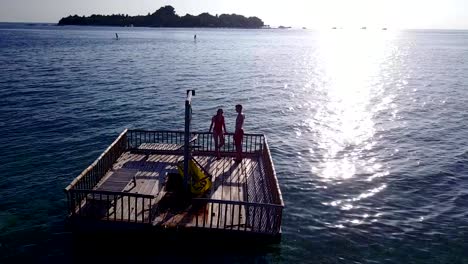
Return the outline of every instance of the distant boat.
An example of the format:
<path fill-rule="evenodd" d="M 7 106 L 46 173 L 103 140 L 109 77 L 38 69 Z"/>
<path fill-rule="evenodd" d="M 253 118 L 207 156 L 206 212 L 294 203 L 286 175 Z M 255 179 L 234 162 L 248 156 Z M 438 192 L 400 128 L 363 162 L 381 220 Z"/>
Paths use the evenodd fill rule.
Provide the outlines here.
<path fill-rule="evenodd" d="M 119 37 L 117 33 L 115 33 L 116 38 L 114 39 L 119 40 Z"/>
<path fill-rule="evenodd" d="M 388 29 L 384 27 L 383 29 L 382 27 L 382 30 L 386 30 Z"/>
<path fill-rule="evenodd" d="M 364 27 L 361 27 L 361 29 L 366 30 L 368 28 Z"/>
<path fill-rule="evenodd" d="M 337 29 L 337 27 L 332 27 L 332 29 Z"/>
<path fill-rule="evenodd" d="M 306 27 L 302 27 L 302 29 L 308 29 Z"/>
<path fill-rule="evenodd" d="M 279 26 L 278 29 L 289 29 L 292 27 L 288 26 L 290 27 L 283 26 Z"/>

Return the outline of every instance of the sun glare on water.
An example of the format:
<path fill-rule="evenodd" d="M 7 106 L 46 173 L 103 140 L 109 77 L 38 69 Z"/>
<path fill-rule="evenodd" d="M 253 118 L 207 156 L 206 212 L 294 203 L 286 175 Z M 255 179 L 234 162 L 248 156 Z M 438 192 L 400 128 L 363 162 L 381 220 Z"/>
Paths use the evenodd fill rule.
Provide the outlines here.
<path fill-rule="evenodd" d="M 324 85 L 319 89 L 325 101 L 317 105 L 318 109 L 314 116 L 310 118 L 310 126 L 315 126 L 316 135 L 314 139 L 321 154 L 318 163 L 312 167 L 312 173 L 326 180 L 343 180 L 348 179 L 361 172 L 368 174 L 379 173 L 381 166 L 375 159 L 367 158 L 365 154 L 375 145 L 375 129 L 374 116 L 381 107 L 377 107 L 378 104 L 384 102 L 382 85 L 378 83 L 381 76 L 381 64 L 386 53 L 387 44 L 386 39 L 387 35 L 367 32 L 333 31 L 321 33 L 320 40 L 320 64 L 323 65 L 322 73 L 324 80 Z"/>

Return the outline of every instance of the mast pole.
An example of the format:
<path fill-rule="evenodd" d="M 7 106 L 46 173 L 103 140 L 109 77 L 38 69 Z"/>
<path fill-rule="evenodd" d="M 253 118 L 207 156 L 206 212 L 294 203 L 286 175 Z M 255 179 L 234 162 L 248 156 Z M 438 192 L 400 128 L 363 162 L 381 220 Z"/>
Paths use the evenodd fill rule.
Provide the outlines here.
<path fill-rule="evenodd" d="M 187 90 L 187 95 L 185 103 L 185 124 L 184 147 L 184 188 L 187 193 L 189 190 L 189 188 L 188 184 L 190 179 L 189 170 L 189 162 L 191 158 L 191 151 L 190 144 L 191 130 L 192 108 L 192 98 L 195 94 L 195 90 Z"/>

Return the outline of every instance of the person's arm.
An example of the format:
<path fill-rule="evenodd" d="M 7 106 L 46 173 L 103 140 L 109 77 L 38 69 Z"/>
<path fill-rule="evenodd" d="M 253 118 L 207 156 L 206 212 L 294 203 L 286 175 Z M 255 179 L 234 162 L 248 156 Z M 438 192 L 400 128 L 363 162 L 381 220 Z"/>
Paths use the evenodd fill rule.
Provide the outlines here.
<path fill-rule="evenodd" d="M 212 129 L 214 122 L 214 118 L 212 118 L 211 124 L 208 132 L 210 133 Z"/>
<path fill-rule="evenodd" d="M 224 120 L 223 119 L 223 125 L 222 123 L 224 130 L 225 135 L 227 132 Z"/>

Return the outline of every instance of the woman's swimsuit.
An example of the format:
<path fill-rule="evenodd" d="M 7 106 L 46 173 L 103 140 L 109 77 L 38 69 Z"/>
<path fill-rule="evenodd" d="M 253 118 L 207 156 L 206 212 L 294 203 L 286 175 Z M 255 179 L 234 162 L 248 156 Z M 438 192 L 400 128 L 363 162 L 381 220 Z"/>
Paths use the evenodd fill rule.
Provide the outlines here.
<path fill-rule="evenodd" d="M 216 116 L 214 116 L 213 119 L 214 124 L 213 133 L 220 134 L 224 131 L 223 130 L 224 118 L 222 115 L 221 118 L 219 118 Z"/>

